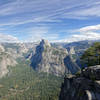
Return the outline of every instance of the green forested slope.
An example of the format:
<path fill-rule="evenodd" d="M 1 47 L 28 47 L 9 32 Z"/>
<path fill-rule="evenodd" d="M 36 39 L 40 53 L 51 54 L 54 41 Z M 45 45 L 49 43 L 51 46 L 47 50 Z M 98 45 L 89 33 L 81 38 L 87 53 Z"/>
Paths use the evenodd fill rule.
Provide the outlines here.
<path fill-rule="evenodd" d="M 84 52 L 84 53 L 81 58 L 81 61 L 83 65 L 87 66 L 100 65 L 100 42 L 97 42 L 92 45 L 94 46 L 92 46 Z"/>
<path fill-rule="evenodd" d="M 58 100 L 58 98 L 60 90 L 61 82 L 63 81 L 62 78 L 59 78 L 55 76 L 46 74 L 47 73 L 39 73 L 35 72 L 32 68 L 29 67 L 29 63 L 19 59 L 19 63 L 15 68 L 14 66 L 11 70 L 9 66 L 10 73 L 4 78 L 0 80 L 0 100 Z"/>

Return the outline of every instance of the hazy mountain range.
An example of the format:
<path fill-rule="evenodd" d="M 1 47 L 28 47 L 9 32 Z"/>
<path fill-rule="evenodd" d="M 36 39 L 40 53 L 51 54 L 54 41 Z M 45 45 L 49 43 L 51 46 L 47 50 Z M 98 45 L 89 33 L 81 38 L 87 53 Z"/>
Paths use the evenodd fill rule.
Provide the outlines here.
<path fill-rule="evenodd" d="M 83 92 L 87 93 L 84 89 L 88 88 L 88 94 L 89 92 L 91 94 L 88 87 L 89 85 L 84 86 L 84 82 L 82 81 L 86 81 L 90 84 L 94 84 L 90 81 L 90 79 L 94 79 L 94 76 L 98 78 L 98 73 L 93 76 L 89 78 L 88 82 L 87 80 L 87 72 L 89 70 L 84 71 L 84 73 L 78 73 L 82 70 L 81 69 L 82 66 L 80 62 L 80 58 L 88 48 L 92 46 L 96 41 L 84 41 L 69 43 L 50 43 L 46 40 L 43 40 L 37 43 L 0 43 L 0 90 L 1 100 L 5 99 L 10 100 L 15 100 L 16 97 L 19 100 L 25 100 L 26 97 L 28 99 L 27 100 L 34 98 L 34 100 L 58 100 L 58 99 L 62 100 L 66 100 L 72 96 L 71 100 L 72 99 L 75 98 L 75 100 L 82 100 L 86 100 L 84 99 L 83 98 L 87 98 L 84 94 L 82 99 L 80 99 L 79 94 L 81 95 L 80 91 L 85 91 Z M 99 71 L 99 67 L 95 69 L 93 66 L 93 71 Z M 79 83 L 82 88 L 78 89 L 79 87 Z M 64 77 L 64 83 L 62 84 L 63 79 Z M 90 68 L 89 71 L 90 75 L 91 73 Z M 91 92 L 92 87 L 90 85 L 90 87 Z M 97 84 L 95 88 L 93 88 L 93 89 L 97 88 Z M 98 92 L 98 88 L 96 91 Z M 61 83 L 62 85 L 62 87 L 61 88 Z M 95 94 L 98 95 L 99 97 L 99 94 Z M 77 92 L 77 90 L 78 91 L 78 95 Z M 74 95 L 74 96 L 71 95 L 75 94 Z"/>
<path fill-rule="evenodd" d="M 77 72 L 80 68 L 79 60 L 81 55 L 82 55 L 85 50 L 91 46 L 94 42 L 95 41 L 84 41 L 69 43 L 54 43 L 50 44 L 47 40 L 43 40 L 39 43 L 1 43 L 0 46 L 0 52 L 1 56 L 0 63 L 1 63 L 0 68 L 1 77 L 8 73 L 8 67 L 6 66 L 13 66 L 17 64 L 17 63 L 16 59 L 21 58 L 21 57 L 25 59 L 30 61 L 30 66 L 34 69 L 39 72 L 44 72 L 51 73 L 55 75 L 64 75 L 66 73 L 71 73 L 73 74 Z"/>

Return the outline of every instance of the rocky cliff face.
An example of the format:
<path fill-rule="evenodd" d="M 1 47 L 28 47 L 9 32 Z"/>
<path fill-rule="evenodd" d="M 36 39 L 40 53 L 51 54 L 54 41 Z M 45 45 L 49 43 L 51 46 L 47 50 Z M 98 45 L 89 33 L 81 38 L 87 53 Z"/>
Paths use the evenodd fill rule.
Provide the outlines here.
<path fill-rule="evenodd" d="M 7 74 L 9 72 L 8 67 L 9 66 L 15 66 L 17 63 L 16 59 L 21 57 L 22 58 L 23 57 L 24 59 L 24 54 L 27 54 L 31 52 L 28 52 L 32 49 L 34 52 L 35 50 L 35 48 L 37 44 L 35 43 L 1 43 L 0 46 L 0 78 L 1 78 Z M 34 53 L 33 51 L 32 54 Z M 30 56 L 31 58 L 31 53 Z"/>
<path fill-rule="evenodd" d="M 0 61 L 1 65 L 0 66 L 0 70 L 1 76 L 3 76 L 9 72 L 7 67 L 8 65 L 11 66 L 16 65 L 16 59 L 22 57 L 28 59 L 26 60 L 31 60 L 31 65 L 36 71 L 41 72 L 45 72 L 53 74 L 58 76 L 59 75 L 64 75 L 66 73 L 70 73 L 74 74 L 75 73 L 79 70 L 78 66 L 77 66 L 69 55 L 67 50 L 60 46 L 61 47 L 57 46 L 58 47 L 51 46 L 51 44 L 46 40 L 42 40 L 38 46 L 37 43 L 2 43 L 0 46 L 0 56 L 1 60 Z M 72 48 L 70 53 L 74 54 L 74 48 Z M 8 63 L 9 61 L 9 65 Z"/>
<path fill-rule="evenodd" d="M 15 66 L 17 63 L 15 59 L 16 58 L 14 58 L 10 55 L 8 53 L 2 52 L 0 54 L 0 78 L 1 78 L 7 74 L 9 72 L 8 67 L 9 66 Z"/>
<path fill-rule="evenodd" d="M 5 52 L 5 51 L 4 47 L 0 44 L 0 52 Z"/>
<path fill-rule="evenodd" d="M 71 55 L 75 54 L 75 50 L 73 45 L 72 47 L 67 47 L 67 50 L 70 55 Z"/>
<path fill-rule="evenodd" d="M 57 76 L 60 75 L 64 75 L 66 73 L 72 73 L 72 74 L 77 72 L 79 69 L 79 67 L 75 65 L 75 64 L 72 60 L 71 62 L 71 57 L 68 56 L 68 54 L 67 50 L 61 47 L 57 47 L 51 46 L 51 45 L 48 41 L 44 40 L 42 40 L 38 46 L 36 48 L 35 55 L 31 57 L 31 63 L 32 61 L 31 65 L 33 68 L 39 72 L 45 72 L 57 75 Z"/>
<path fill-rule="evenodd" d="M 100 65 L 96 66 L 94 66 L 84 69 L 82 73 L 81 74 L 77 74 L 77 76 L 69 76 L 65 77 L 64 82 L 62 85 L 61 90 L 60 97 L 59 97 L 60 99 L 58 100 L 100 100 Z"/>
<path fill-rule="evenodd" d="M 42 40 L 39 45 L 40 46 L 37 46 L 35 55 L 31 58 L 32 64 L 31 64 L 35 70 L 37 70 L 39 72 L 45 72 L 57 75 L 62 75 L 66 72 L 64 71 L 67 70 L 64 64 L 64 58 L 67 56 L 66 49 L 60 50 L 62 49 L 57 49 L 52 47 L 48 41 L 44 40 Z"/>
<path fill-rule="evenodd" d="M 19 57 L 21 57 L 23 52 L 27 52 L 26 51 L 26 48 L 25 50 L 24 46 L 21 45 L 21 46 L 18 44 L 14 44 L 2 43 L 4 44 L 0 44 L 0 78 L 1 78 L 7 74 L 9 72 L 8 67 L 9 66 L 15 66 L 17 63 L 16 59 Z M 23 48 L 23 51 L 22 50 Z M 19 51 L 21 52 L 18 52 Z"/>
<path fill-rule="evenodd" d="M 74 74 L 81 69 L 80 68 L 77 64 L 76 64 L 71 55 L 70 55 L 66 56 L 66 58 L 64 60 L 64 62 L 65 64 L 72 74 Z"/>
<path fill-rule="evenodd" d="M 68 73 L 68 70 L 65 65 L 64 63 L 64 59 L 67 55 L 67 53 L 66 49 L 61 49 L 63 48 L 58 49 L 51 46 L 51 45 L 48 41 L 44 40 L 42 40 L 38 46 L 37 45 L 36 51 L 34 56 L 32 56 L 31 61 L 32 63 L 31 64 L 33 68 L 39 72 L 45 72 L 57 75 L 65 75 L 63 74 L 67 71 Z"/>

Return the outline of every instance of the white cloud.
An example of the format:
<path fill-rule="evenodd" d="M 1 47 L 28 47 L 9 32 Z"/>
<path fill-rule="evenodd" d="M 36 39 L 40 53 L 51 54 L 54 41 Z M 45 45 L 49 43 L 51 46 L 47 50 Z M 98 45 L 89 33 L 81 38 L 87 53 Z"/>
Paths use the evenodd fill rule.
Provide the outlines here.
<path fill-rule="evenodd" d="M 79 32 L 79 34 L 72 35 L 73 40 L 75 37 L 77 41 L 78 39 L 79 41 L 84 40 L 96 40 L 100 39 L 100 33 L 97 31 L 100 31 L 100 23 L 99 25 L 89 26 L 88 26 L 75 30 L 75 32 Z"/>
<path fill-rule="evenodd" d="M 94 26 L 87 26 L 87 27 L 83 27 L 83 28 L 79 29 L 80 32 L 85 32 L 85 31 L 96 31 L 96 30 L 100 30 L 100 24 L 99 25 L 94 25 Z M 77 31 L 78 31 L 78 30 Z"/>
<path fill-rule="evenodd" d="M 94 18 L 99 17 L 100 17 L 100 1 L 98 0 L 49 0 L 51 1 L 45 0 L 11 0 L 11 2 L 1 5 L 0 6 L 0 27 L 12 26 L 17 27 L 14 25 L 21 25 L 25 24 L 30 23 L 34 26 L 37 24 L 44 24 L 47 22 L 55 22 L 59 23 L 59 25 L 63 24 L 68 24 L 63 22 L 64 21 L 63 18 L 66 19 L 70 18 L 75 19 L 88 19 L 92 17 Z M 71 35 L 69 39 L 68 39 L 67 35 L 64 40 L 58 40 L 61 41 L 75 41 L 89 39 L 99 39 L 99 32 L 96 32 L 100 29 L 100 25 L 95 25 L 93 26 L 89 26 L 74 30 L 74 34 L 74 35 Z M 48 23 L 46 23 L 47 27 L 42 26 L 33 28 L 30 28 L 27 33 L 29 33 L 28 40 L 26 41 L 36 41 L 42 39 L 40 38 L 44 38 L 53 41 L 55 40 L 56 41 L 61 38 L 59 34 L 55 33 L 50 33 L 50 29 L 49 28 L 53 27 L 54 23 L 50 26 L 48 26 Z M 11 31 L 12 30 L 6 29 L 5 29 L 6 31 L 3 32 Z M 10 38 L 14 38 L 9 36 L 8 37 L 10 42 Z M 0 31 L 2 32 L 3 30 L 1 29 Z M 22 30 L 24 30 L 23 27 Z M 16 30 L 17 32 L 19 31 L 17 30 Z M 6 37 L 5 40 L 7 40 Z M 75 34 L 76 33 L 77 31 L 77 34 Z"/>
<path fill-rule="evenodd" d="M 51 33 L 50 35 L 49 30 L 50 30 L 49 27 L 43 26 L 41 27 L 36 27 L 30 28 L 26 31 L 28 31 L 28 37 L 26 41 L 25 42 L 29 41 L 27 42 L 33 42 L 40 41 L 42 39 L 46 39 L 50 41 L 55 40 L 59 38 L 59 35 L 55 33 L 53 34 Z"/>
<path fill-rule="evenodd" d="M 81 33 L 76 35 L 72 35 L 72 42 L 73 40 L 76 41 L 89 40 L 96 40 L 100 39 L 100 33 L 91 32 L 87 32 L 85 33 Z"/>
<path fill-rule="evenodd" d="M 26 42 L 28 41 L 29 42 L 33 42 L 40 41 L 42 39 L 46 39 L 50 41 L 51 42 L 72 42 L 86 40 L 96 40 L 100 39 L 100 35 L 99 31 L 100 29 L 100 25 L 96 25 L 92 26 L 88 26 L 77 29 L 70 31 L 68 31 L 73 33 L 68 37 L 69 36 L 65 35 L 64 39 L 61 39 L 61 35 L 57 33 L 50 33 L 50 30 L 53 30 L 46 26 L 41 26 L 37 27 L 39 26 L 31 28 L 30 28 L 27 30 L 26 30 L 28 34 L 28 38 L 27 41 L 25 41 Z"/>
<path fill-rule="evenodd" d="M 93 18 L 100 17 L 100 9 L 99 11 L 100 7 L 100 1 L 98 0 L 93 1 L 95 0 L 84 0 L 86 1 L 78 0 L 80 1 L 76 7 L 74 8 L 76 9 L 70 10 L 73 8 L 69 9 L 69 11 L 64 13 L 63 15 L 62 13 L 62 17 L 65 18 L 79 19 L 88 19 Z"/>
<path fill-rule="evenodd" d="M 95 26 L 90 26 L 82 27 L 82 28 L 70 31 L 70 32 L 74 33 L 68 38 L 66 35 L 65 39 L 60 40 L 57 42 L 73 42 L 77 41 L 90 40 L 100 40 L 100 32 L 99 34 L 100 29 L 100 25 L 93 25 Z"/>
<path fill-rule="evenodd" d="M 18 38 L 11 35 L 8 35 L 0 33 L 0 42 L 9 42 L 7 43 L 19 42 Z"/>
<path fill-rule="evenodd" d="M 8 3 L 1 5 L 0 6 L 0 17 L 3 17 L 4 20 L 0 20 L 1 25 L 16 25 L 29 23 L 33 22 L 60 22 L 61 20 L 61 18 L 67 18 L 82 19 L 86 19 L 91 17 L 92 16 L 96 17 L 100 17 L 100 1 L 98 0 L 53 0 L 49 1 L 45 0 L 28 0 L 30 1 L 24 0 L 15 0 Z"/>
<path fill-rule="evenodd" d="M 96 40 L 100 39 L 100 32 L 99 34 L 100 29 L 100 25 L 96 25 L 92 26 L 88 26 L 77 29 L 72 31 L 74 33 L 68 37 L 66 34 L 65 39 L 63 39 L 61 40 L 60 34 L 54 33 L 50 33 L 50 29 L 51 30 L 49 27 L 45 26 L 39 26 L 31 28 L 26 29 L 27 37 L 28 38 L 22 41 L 23 42 L 33 42 L 40 41 L 42 39 L 46 39 L 50 41 L 51 42 L 72 42 L 86 40 Z M 19 40 L 15 37 L 11 35 L 8 35 L 0 34 L 0 42 L 19 42 Z"/>

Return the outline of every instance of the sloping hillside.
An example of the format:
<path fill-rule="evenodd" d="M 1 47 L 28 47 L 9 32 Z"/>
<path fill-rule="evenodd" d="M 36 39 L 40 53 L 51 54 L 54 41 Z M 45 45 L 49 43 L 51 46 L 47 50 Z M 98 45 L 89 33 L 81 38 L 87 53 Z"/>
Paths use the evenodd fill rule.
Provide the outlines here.
<path fill-rule="evenodd" d="M 0 80 L 0 100 L 58 100 L 60 91 L 60 87 L 63 80 L 63 78 L 57 77 L 56 76 L 45 73 L 38 73 L 33 70 L 29 65 L 30 63 L 25 61 L 24 59 L 17 59 L 18 63 L 15 67 L 9 67 L 10 73 L 5 77 L 1 79 Z"/>

